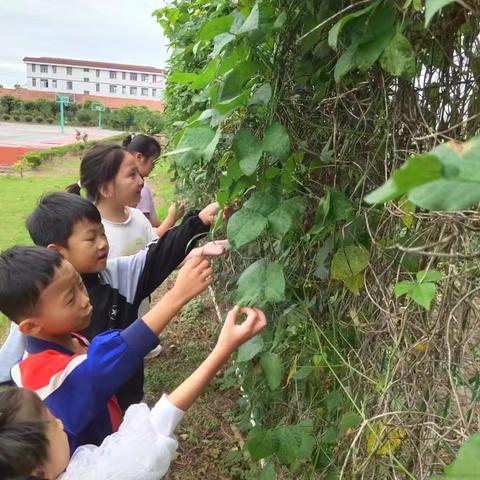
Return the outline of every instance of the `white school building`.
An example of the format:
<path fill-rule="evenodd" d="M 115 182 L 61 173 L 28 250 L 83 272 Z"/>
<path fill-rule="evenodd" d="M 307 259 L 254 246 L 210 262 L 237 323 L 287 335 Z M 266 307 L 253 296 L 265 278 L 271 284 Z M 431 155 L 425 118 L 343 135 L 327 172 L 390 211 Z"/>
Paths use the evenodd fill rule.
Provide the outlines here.
<path fill-rule="evenodd" d="M 131 99 L 161 101 L 165 80 L 165 70 L 154 67 L 113 63 L 45 57 L 26 57 L 23 59 L 27 69 L 27 89 L 31 90 L 56 93 L 76 94 Z"/>

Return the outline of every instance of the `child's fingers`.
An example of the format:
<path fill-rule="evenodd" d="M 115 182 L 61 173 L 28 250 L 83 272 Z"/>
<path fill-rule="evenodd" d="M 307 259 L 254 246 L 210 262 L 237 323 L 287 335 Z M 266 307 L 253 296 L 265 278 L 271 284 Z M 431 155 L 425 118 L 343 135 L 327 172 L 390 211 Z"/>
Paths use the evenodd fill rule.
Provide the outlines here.
<path fill-rule="evenodd" d="M 197 268 L 202 268 L 199 266 L 205 263 L 203 262 L 205 262 L 209 263 L 201 256 L 194 256 L 189 259 L 188 259 L 183 268 L 188 268 L 192 269 Z"/>
<path fill-rule="evenodd" d="M 213 270 L 212 268 L 208 268 L 204 270 L 203 270 L 200 275 L 200 278 L 205 281 L 206 280 L 213 277 Z"/>
<path fill-rule="evenodd" d="M 236 322 L 236 321 L 240 307 L 237 305 L 236 305 L 228 312 L 225 323 L 232 324 L 233 326 Z"/>

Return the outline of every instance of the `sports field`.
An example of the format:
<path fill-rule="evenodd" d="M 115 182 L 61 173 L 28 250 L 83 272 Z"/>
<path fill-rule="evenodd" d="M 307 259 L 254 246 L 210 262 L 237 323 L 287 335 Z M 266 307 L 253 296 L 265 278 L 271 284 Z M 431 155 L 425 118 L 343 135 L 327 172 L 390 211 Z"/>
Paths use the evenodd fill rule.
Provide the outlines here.
<path fill-rule="evenodd" d="M 11 165 L 22 155 L 28 151 L 36 149 L 45 149 L 61 145 L 75 143 L 76 128 L 82 133 L 88 133 L 88 140 L 96 140 L 111 136 L 120 133 L 116 131 L 91 127 L 76 127 L 66 126 L 62 134 L 58 125 L 45 125 L 20 123 L 0 122 L 0 164 L 7 165 Z"/>

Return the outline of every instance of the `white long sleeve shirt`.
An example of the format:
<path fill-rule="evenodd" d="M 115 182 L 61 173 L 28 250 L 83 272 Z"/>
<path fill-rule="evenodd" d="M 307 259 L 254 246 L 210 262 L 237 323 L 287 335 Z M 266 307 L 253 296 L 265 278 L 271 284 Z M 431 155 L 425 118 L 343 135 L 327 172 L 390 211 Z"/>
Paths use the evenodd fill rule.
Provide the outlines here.
<path fill-rule="evenodd" d="M 176 451 L 178 444 L 173 434 L 175 429 L 183 417 L 184 412 L 170 403 L 167 396 L 163 395 L 151 411 L 147 405 L 142 403 L 130 406 L 127 410 L 123 421 L 118 431 L 108 436 L 100 446 L 85 445 L 76 449 L 65 472 L 59 476 L 58 480 L 157 480 L 166 474 Z"/>

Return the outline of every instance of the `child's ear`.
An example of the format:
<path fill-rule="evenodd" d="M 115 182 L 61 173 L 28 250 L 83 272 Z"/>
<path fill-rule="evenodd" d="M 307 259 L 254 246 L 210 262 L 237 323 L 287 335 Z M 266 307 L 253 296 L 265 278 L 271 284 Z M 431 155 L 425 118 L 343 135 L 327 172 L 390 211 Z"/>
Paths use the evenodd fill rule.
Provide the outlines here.
<path fill-rule="evenodd" d="M 113 182 L 109 182 L 102 184 L 99 189 L 99 192 L 102 197 L 107 198 L 112 198 L 114 193 L 113 190 Z"/>
<path fill-rule="evenodd" d="M 35 318 L 27 318 L 23 320 L 18 324 L 18 328 L 21 333 L 25 335 L 30 336 L 39 334 L 41 330 L 41 326 Z"/>
<path fill-rule="evenodd" d="M 52 243 L 47 245 L 47 248 L 50 249 L 54 250 L 61 254 L 63 256 L 64 256 L 63 253 L 65 251 L 65 247 L 62 246 L 57 244 Z"/>

